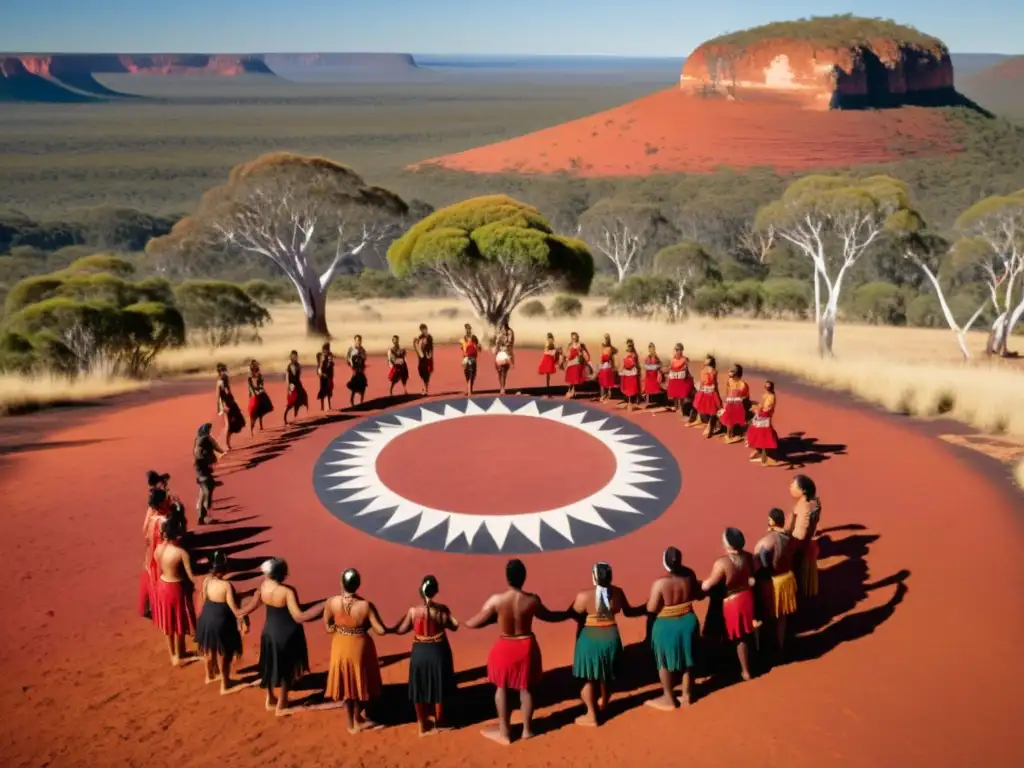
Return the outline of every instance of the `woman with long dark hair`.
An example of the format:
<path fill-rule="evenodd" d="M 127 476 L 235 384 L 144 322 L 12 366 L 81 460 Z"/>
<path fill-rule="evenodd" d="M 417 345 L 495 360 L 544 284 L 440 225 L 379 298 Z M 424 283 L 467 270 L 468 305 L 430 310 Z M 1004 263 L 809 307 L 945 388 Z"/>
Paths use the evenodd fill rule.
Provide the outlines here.
<path fill-rule="evenodd" d="M 250 371 L 248 379 L 250 436 L 253 435 L 256 424 L 263 430 L 263 418 L 274 410 L 272 402 L 265 390 L 265 384 L 258 361 L 252 360 L 250 364 Z"/>
<path fill-rule="evenodd" d="M 394 630 L 399 635 L 414 631 L 414 640 L 410 658 L 409 681 L 409 697 L 414 704 L 420 736 L 429 732 L 432 718 L 434 730 L 444 729 L 443 710 L 445 702 L 452 696 L 456 689 L 452 651 L 445 630 L 457 631 L 459 624 L 447 606 L 435 600 L 439 590 L 439 583 L 433 575 L 423 577 L 420 588 L 421 603 L 410 608 Z"/>
<path fill-rule="evenodd" d="M 286 389 L 287 393 L 286 406 L 284 413 L 284 423 L 288 425 L 288 415 L 290 411 L 294 413 L 294 419 L 298 418 L 300 409 L 309 407 L 308 395 L 301 380 L 301 365 L 298 359 L 298 352 L 294 349 L 290 354 L 289 362 L 286 368 Z"/>
<path fill-rule="evenodd" d="M 330 410 L 334 387 L 334 369 L 335 365 L 334 358 L 329 342 L 324 342 L 321 351 L 317 353 L 317 365 L 318 387 L 317 398 L 320 403 L 321 411 L 325 409 Z"/>
<path fill-rule="evenodd" d="M 186 658 L 186 638 L 195 635 L 196 619 L 193 601 L 194 579 L 189 555 L 182 545 L 183 529 L 181 522 L 185 510 L 172 510 L 168 518 L 161 523 L 161 541 L 154 553 L 154 559 L 159 574 L 153 598 L 153 614 L 154 622 L 166 636 L 172 666 L 180 666 L 190 659 Z"/>
<path fill-rule="evenodd" d="M 365 372 L 367 361 L 367 354 L 362 342 L 362 335 L 354 335 L 353 344 L 349 349 L 346 358 L 352 373 L 347 386 L 350 391 L 350 407 L 354 407 L 358 396 L 360 405 L 364 400 L 368 382 Z"/>
<path fill-rule="evenodd" d="M 217 401 L 217 413 L 222 419 L 223 427 L 222 438 L 226 450 L 230 450 L 232 436 L 241 432 L 245 425 L 245 418 L 232 393 L 230 383 L 230 379 L 226 365 L 218 363 L 216 367 L 217 377 L 216 391 Z"/>
<path fill-rule="evenodd" d="M 703 433 L 705 438 L 711 438 L 717 429 L 718 416 L 723 404 L 719 389 L 719 383 L 715 357 L 707 354 L 700 376 L 700 381 L 698 389 L 693 401 L 694 419 L 689 422 L 690 426 L 706 426 Z"/>
<path fill-rule="evenodd" d="M 242 655 L 242 629 L 248 626 L 248 618 L 240 618 L 241 613 L 233 584 L 226 579 L 229 564 L 226 555 L 219 550 L 212 554 L 210 573 L 204 580 L 201 592 L 202 608 L 197 622 L 196 640 L 200 654 L 205 658 L 206 684 L 219 679 L 221 683 L 220 694 L 227 694 L 232 686 L 230 675 L 232 660 Z"/>

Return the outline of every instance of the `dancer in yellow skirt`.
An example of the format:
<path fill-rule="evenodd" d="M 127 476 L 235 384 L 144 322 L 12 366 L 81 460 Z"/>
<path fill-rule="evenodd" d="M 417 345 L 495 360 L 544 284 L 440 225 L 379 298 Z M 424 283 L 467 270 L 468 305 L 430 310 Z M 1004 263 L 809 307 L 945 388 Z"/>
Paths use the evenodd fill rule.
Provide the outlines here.
<path fill-rule="evenodd" d="M 792 514 L 786 525 L 786 532 L 792 536 L 796 543 L 796 551 L 794 557 L 794 571 L 798 579 L 801 597 L 815 597 L 818 593 L 818 567 L 817 563 L 819 552 L 816 536 L 821 514 L 821 502 L 818 497 L 815 482 L 805 475 L 795 475 L 790 486 L 790 493 L 797 501 Z"/>
<path fill-rule="evenodd" d="M 784 652 L 788 616 L 797 612 L 797 583 L 793 570 L 793 559 L 796 549 L 794 539 L 784 531 L 785 516 L 782 510 L 774 508 L 768 514 L 768 530 L 755 546 L 754 553 L 759 569 L 758 574 L 761 602 L 761 616 L 775 623 L 777 648 L 780 655 Z"/>
<path fill-rule="evenodd" d="M 343 573 L 341 581 L 342 593 L 327 600 L 324 609 L 324 622 L 328 632 L 333 634 L 325 697 L 344 702 L 347 714 L 349 732 L 354 734 L 364 730 L 376 728 L 376 724 L 366 718 L 362 710 L 365 705 L 380 696 L 382 688 L 378 658 L 373 640 L 369 635 L 370 630 L 383 636 L 387 631 L 374 605 L 357 594 L 362 580 L 356 569 L 348 569 Z"/>

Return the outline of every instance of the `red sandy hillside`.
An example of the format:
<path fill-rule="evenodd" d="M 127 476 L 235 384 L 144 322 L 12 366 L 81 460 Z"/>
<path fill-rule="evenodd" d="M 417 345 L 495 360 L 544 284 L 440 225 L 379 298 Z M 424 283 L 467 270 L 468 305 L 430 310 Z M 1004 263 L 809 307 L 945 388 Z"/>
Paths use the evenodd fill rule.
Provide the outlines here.
<path fill-rule="evenodd" d="M 884 162 L 910 156 L 941 154 L 958 151 L 955 131 L 942 113 L 918 105 L 958 104 L 949 54 L 942 42 L 891 22 L 844 16 L 778 23 L 717 38 L 698 47 L 686 61 L 678 89 L 657 93 L 614 109 L 496 144 L 429 160 L 420 164 L 481 173 L 572 173 L 583 176 L 615 176 L 681 172 L 710 172 L 722 167 L 746 168 L 765 165 L 784 172 Z M 866 110 L 878 106 L 901 108 Z"/>

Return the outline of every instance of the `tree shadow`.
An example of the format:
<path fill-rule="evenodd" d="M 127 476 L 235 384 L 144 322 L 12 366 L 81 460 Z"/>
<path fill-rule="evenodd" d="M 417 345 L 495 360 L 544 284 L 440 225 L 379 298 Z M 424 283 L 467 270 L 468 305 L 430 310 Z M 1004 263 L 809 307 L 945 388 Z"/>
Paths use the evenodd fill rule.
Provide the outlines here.
<path fill-rule="evenodd" d="M 793 432 L 779 440 L 778 451 L 778 458 L 791 468 L 801 468 L 822 463 L 837 455 L 846 455 L 846 444 L 828 444 L 820 443 L 817 438 L 809 437 L 803 432 Z"/>

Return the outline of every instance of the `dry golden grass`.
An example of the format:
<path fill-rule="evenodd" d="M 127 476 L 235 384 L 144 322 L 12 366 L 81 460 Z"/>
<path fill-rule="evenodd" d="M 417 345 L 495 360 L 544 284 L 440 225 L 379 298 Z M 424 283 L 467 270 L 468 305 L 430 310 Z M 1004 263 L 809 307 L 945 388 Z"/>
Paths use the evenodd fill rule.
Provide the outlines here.
<path fill-rule="evenodd" d="M 96 370 L 73 380 L 57 375 L 33 376 L 0 374 L 0 415 L 20 413 L 44 408 L 92 401 L 148 387 L 148 382 L 115 377 L 105 370 Z"/>
<path fill-rule="evenodd" d="M 1019 487 L 1024 491 L 1024 458 L 1023 460 L 1018 461 L 1014 470 L 1014 477 Z"/>

